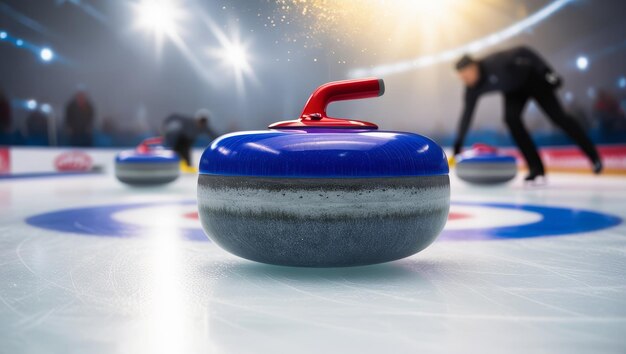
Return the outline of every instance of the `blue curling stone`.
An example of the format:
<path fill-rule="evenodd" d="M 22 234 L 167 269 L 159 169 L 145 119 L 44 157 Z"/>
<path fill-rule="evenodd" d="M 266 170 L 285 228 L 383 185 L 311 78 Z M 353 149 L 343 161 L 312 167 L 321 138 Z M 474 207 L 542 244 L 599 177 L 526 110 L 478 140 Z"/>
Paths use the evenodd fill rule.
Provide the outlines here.
<path fill-rule="evenodd" d="M 142 152 L 135 150 L 129 150 L 120 152 L 115 159 L 115 174 L 118 180 L 129 185 L 140 186 L 144 186 L 159 185 L 169 183 L 177 179 L 180 173 L 180 159 L 176 153 L 170 150 L 158 148 Z"/>
<path fill-rule="evenodd" d="M 505 183 L 515 178 L 517 171 L 517 166 L 516 157 L 498 153 L 495 148 L 485 148 L 481 146 L 464 152 L 457 157 L 456 169 L 456 173 L 459 178 L 469 183 L 487 185 L 500 184 Z"/>
<path fill-rule="evenodd" d="M 213 142 L 202 154 L 198 184 L 198 203 L 200 220 L 206 233 L 214 242 L 235 255 L 259 262 L 288 266 L 331 267 L 364 265 L 390 261 L 413 255 L 431 244 L 441 231 L 447 220 L 450 192 L 447 160 L 442 148 L 431 140 L 418 134 L 378 130 L 374 123 L 326 117 L 326 105 L 332 101 L 380 96 L 385 89 L 381 80 L 372 78 L 328 83 L 318 88 L 311 96 L 298 120 L 275 123 L 266 131 L 239 132 L 222 136 Z"/>
<path fill-rule="evenodd" d="M 265 263 L 294 266 L 327 267 L 365 265 L 395 260 L 415 254 L 432 243 L 441 231 L 447 219 L 450 193 L 447 159 L 441 147 L 426 137 L 411 133 L 341 129 L 280 130 L 245 132 L 226 135 L 216 140 L 204 152 L 201 159 L 198 186 L 199 215 L 204 229 L 213 241 L 235 255 Z"/>

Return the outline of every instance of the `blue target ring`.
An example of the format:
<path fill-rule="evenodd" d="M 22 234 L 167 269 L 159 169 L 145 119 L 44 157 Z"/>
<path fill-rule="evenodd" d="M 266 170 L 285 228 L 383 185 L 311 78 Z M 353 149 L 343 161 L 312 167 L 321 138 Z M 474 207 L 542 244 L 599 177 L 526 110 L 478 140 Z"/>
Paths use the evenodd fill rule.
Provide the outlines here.
<path fill-rule="evenodd" d="M 66 233 L 76 233 L 89 236 L 118 237 L 122 238 L 139 236 L 147 230 L 146 227 L 118 221 L 113 218 L 114 213 L 140 208 L 173 205 L 193 205 L 196 201 L 187 201 L 185 202 L 120 204 L 91 207 L 67 209 L 41 214 L 30 217 L 25 220 L 27 224 L 40 228 Z M 200 241 L 209 241 L 201 229 L 187 228 L 180 228 L 181 235 L 189 240 Z"/>
<path fill-rule="evenodd" d="M 612 215 L 588 210 L 559 207 L 521 204 L 456 202 L 452 205 L 485 207 L 532 212 L 541 215 L 541 219 L 535 222 L 519 225 L 449 230 L 444 230 L 439 237 L 440 240 L 484 240 L 515 239 L 537 237 L 568 235 L 596 231 L 616 226 L 622 222 L 622 218 Z M 138 237 L 147 231 L 146 227 L 118 221 L 112 217 L 114 213 L 140 208 L 173 205 L 193 205 L 196 201 L 183 201 L 185 202 L 119 204 L 60 210 L 33 216 L 26 219 L 26 223 L 32 226 L 53 231 L 103 237 Z M 180 233 L 184 238 L 195 241 L 208 241 L 203 231 L 199 228 L 181 228 Z"/>
<path fill-rule="evenodd" d="M 622 219 L 613 215 L 586 210 L 560 207 L 518 204 L 494 203 L 466 203 L 453 203 L 453 205 L 490 207 L 497 208 L 533 212 L 543 216 L 539 221 L 522 225 L 506 226 L 487 228 L 452 230 L 444 230 L 439 238 L 449 240 L 469 240 L 492 239 L 510 239 L 549 236 L 557 236 L 596 231 L 615 226 L 621 223 Z"/>

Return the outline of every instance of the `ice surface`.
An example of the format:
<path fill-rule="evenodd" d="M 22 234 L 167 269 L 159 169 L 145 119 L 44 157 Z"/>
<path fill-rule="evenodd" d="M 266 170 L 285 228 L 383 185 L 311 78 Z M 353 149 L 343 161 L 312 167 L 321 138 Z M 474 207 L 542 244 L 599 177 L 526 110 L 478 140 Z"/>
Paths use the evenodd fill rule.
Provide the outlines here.
<path fill-rule="evenodd" d="M 198 220 L 180 217 L 189 213 L 189 205 L 158 206 L 163 202 L 195 199 L 196 177 L 184 176 L 168 187 L 132 189 L 117 182 L 112 175 L 0 181 L 0 353 L 182 353 L 205 352 L 244 353 L 341 352 L 369 353 L 392 352 L 423 353 L 472 352 L 495 353 L 622 353 L 626 352 L 626 230 L 624 223 L 601 231 L 563 236 L 477 241 L 440 241 L 413 257 L 383 265 L 343 269 L 304 269 L 277 267 L 254 263 L 229 255 L 210 242 L 193 241 L 180 236 L 182 224 L 193 227 Z M 492 189 L 471 187 L 452 178 L 452 199 L 456 201 L 523 203 L 588 209 L 626 217 L 626 180 L 622 178 L 553 174 L 545 186 L 528 188 L 518 179 L 509 185 Z M 25 224 L 26 217 L 61 209 L 145 202 L 154 203 L 154 208 L 116 215 L 114 220 L 136 220 L 145 229 L 139 237 L 107 237 L 52 231 Z M 503 215 L 494 215 L 502 225 Z"/>

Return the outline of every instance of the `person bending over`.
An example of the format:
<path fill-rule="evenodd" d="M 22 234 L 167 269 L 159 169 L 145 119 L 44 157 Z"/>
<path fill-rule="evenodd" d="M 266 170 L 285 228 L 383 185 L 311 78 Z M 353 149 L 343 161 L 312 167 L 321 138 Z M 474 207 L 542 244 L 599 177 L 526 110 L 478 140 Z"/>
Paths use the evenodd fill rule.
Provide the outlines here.
<path fill-rule="evenodd" d="M 454 155 L 459 154 L 470 125 L 477 101 L 483 94 L 493 92 L 502 92 L 504 100 L 504 120 L 515 142 L 526 161 L 529 171 L 526 181 L 530 181 L 545 174 L 544 166 L 535 145 L 522 121 L 522 113 L 528 101 L 532 99 L 538 104 L 552 122 L 561 129 L 572 139 L 591 161 L 594 173 L 599 174 L 603 168 L 602 162 L 594 145 L 574 118 L 565 112 L 556 94 L 556 90 L 561 86 L 562 80 L 544 59 L 528 47 L 522 46 L 494 53 L 481 59 L 475 59 L 466 54 L 454 65 L 459 77 L 465 86 L 464 105 L 454 146 Z"/>
<path fill-rule="evenodd" d="M 171 148 L 178 154 L 188 167 L 192 167 L 191 150 L 193 145 L 199 134 L 206 134 L 213 140 L 217 136 L 214 131 L 210 128 L 208 111 L 204 110 L 200 110 L 194 118 L 185 116 L 178 114 L 172 114 L 165 119 L 162 127 L 165 145 Z"/>

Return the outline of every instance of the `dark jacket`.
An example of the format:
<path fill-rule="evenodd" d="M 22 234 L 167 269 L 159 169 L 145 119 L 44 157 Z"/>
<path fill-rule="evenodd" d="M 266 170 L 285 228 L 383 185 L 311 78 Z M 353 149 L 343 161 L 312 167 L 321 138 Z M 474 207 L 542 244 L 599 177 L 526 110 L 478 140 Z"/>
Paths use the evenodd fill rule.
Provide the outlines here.
<path fill-rule="evenodd" d="M 176 145 L 176 140 L 181 139 L 181 138 L 191 142 L 195 141 L 198 135 L 202 134 L 206 134 L 212 139 L 218 136 L 208 125 L 204 127 L 199 126 L 196 119 L 178 114 L 172 114 L 165 119 L 162 126 L 163 133 L 166 145 L 171 146 Z"/>
<path fill-rule="evenodd" d="M 470 124 L 478 100 L 484 93 L 497 92 L 507 93 L 526 89 L 530 74 L 537 74 L 543 77 L 548 73 L 553 71 L 547 62 L 531 49 L 527 47 L 522 46 L 492 54 L 478 61 L 480 73 L 480 78 L 476 85 L 466 88 L 464 95 L 464 106 L 459 125 L 457 139 L 454 145 L 454 150 L 455 154 L 459 153 Z"/>
<path fill-rule="evenodd" d="M 12 126 L 11 111 L 11 104 L 8 98 L 0 90 L 0 133 L 4 133 L 9 132 Z"/>
<path fill-rule="evenodd" d="M 66 106 L 65 120 L 65 124 L 67 128 L 71 129 L 71 135 L 88 135 L 92 134 L 95 116 L 95 111 L 93 105 L 89 99 L 85 97 L 83 102 L 79 101 L 75 96 Z"/>

